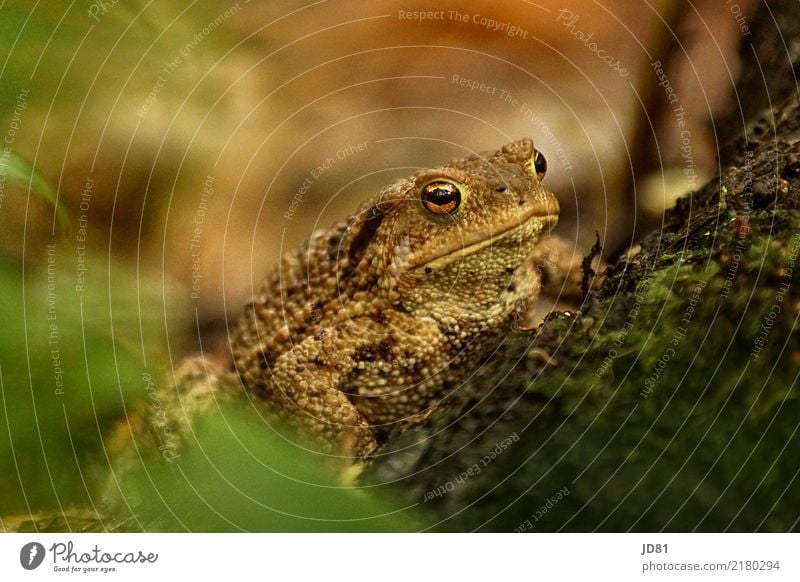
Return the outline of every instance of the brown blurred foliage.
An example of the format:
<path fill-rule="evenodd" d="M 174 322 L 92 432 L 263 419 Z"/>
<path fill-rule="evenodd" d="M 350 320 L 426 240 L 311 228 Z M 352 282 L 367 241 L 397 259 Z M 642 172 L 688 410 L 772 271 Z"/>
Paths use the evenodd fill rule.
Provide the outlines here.
<path fill-rule="evenodd" d="M 151 6 L 143 2 L 53 3 L 46 11 L 18 2 L 2 6 L 6 52 L 3 127 L 11 121 L 20 89 L 31 88 L 12 147 L 51 180 L 72 217 L 71 238 L 84 225 L 90 251 L 128 261 L 182 289 L 164 303 L 196 306 L 203 332 L 223 331 L 280 253 L 344 215 L 383 185 L 414 170 L 530 135 L 550 161 L 546 182 L 563 204 L 559 232 L 583 254 L 599 231 L 607 250 L 623 250 L 639 227 L 658 223 L 662 208 L 693 185 L 684 173 L 682 130 L 688 131 L 697 187 L 716 170 L 716 134 L 709 120 L 736 104 L 731 92 L 737 73 L 737 49 L 755 2 L 656 0 L 648 3 L 573 1 L 449 2 L 379 0 L 374 2 L 215 2 L 194 6 Z M 6 252 L 36 263 L 40 247 L 54 236 L 52 210 L 36 199 L 8 192 L 0 209 L 0 234 Z M 674 110 L 652 64 L 659 60 L 685 112 L 685 129 L 677 126 Z"/>

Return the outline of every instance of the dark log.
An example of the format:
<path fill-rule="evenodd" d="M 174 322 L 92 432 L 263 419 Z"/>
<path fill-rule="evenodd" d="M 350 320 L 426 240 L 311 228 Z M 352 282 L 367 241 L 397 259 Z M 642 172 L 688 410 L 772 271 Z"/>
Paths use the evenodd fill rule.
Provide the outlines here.
<path fill-rule="evenodd" d="M 501 354 L 486 362 L 474 384 L 463 393 L 478 393 L 454 411 L 434 415 L 424 424 L 393 438 L 363 478 L 372 483 L 389 483 L 420 508 L 432 529 L 456 531 L 795 531 L 800 520 L 800 483 L 796 451 L 800 450 L 800 333 L 800 105 L 795 74 L 800 52 L 800 4 L 795 0 L 763 3 L 742 48 L 745 71 L 737 88 L 741 108 L 724 123 L 723 171 L 701 189 L 683 196 L 667 214 L 662 228 L 645 237 L 637 249 L 611 265 L 578 314 L 552 313 L 534 335 L 509 338 Z"/>

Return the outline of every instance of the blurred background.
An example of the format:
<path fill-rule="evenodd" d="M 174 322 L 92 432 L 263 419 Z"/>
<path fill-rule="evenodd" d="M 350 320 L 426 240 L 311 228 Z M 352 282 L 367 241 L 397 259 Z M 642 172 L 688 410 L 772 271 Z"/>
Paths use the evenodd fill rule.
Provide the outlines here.
<path fill-rule="evenodd" d="M 164 3 L 126 0 L 32 3 L 12 0 L 0 4 L 0 280 L 1 289 L 0 370 L 4 431 L 0 431 L 0 516 L 92 504 L 108 470 L 105 435 L 112 423 L 147 398 L 150 380 L 165 381 L 185 355 L 202 351 L 224 352 L 227 330 L 278 255 L 349 212 L 384 185 L 411 172 L 529 135 L 550 162 L 546 184 L 561 201 L 562 219 L 557 231 L 582 256 L 600 234 L 607 258 L 624 251 L 640 233 L 658 228 L 664 207 L 713 176 L 717 167 L 714 119 L 729 112 L 738 71 L 737 50 L 756 2 L 658 0 L 642 3 L 607 0 L 476 2 L 391 1 L 355 2 L 264 1 Z"/>

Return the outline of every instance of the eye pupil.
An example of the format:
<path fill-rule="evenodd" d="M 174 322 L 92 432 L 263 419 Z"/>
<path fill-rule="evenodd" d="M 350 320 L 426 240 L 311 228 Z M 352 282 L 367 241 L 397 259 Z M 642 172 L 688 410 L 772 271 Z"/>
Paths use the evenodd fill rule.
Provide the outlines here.
<path fill-rule="evenodd" d="M 437 187 L 433 189 L 428 192 L 427 200 L 433 204 L 441 205 L 450 202 L 454 197 L 454 193 L 450 189 Z"/>
<path fill-rule="evenodd" d="M 439 215 L 449 214 L 457 210 L 461 202 L 461 192 L 457 186 L 448 182 L 434 182 L 425 186 L 422 190 L 421 198 L 424 206 L 429 212 Z"/>
<path fill-rule="evenodd" d="M 545 156 L 541 152 L 537 151 L 534 160 L 534 166 L 537 176 L 539 180 L 543 179 L 547 171 L 547 162 Z"/>

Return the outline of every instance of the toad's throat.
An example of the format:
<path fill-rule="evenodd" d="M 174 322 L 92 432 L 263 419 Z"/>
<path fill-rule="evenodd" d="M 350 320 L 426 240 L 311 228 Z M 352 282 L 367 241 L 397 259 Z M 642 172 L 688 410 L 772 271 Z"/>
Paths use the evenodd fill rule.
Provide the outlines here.
<path fill-rule="evenodd" d="M 517 223 L 496 234 L 492 233 L 485 237 L 470 244 L 462 244 L 457 247 L 446 248 L 440 253 L 432 257 L 417 261 L 409 267 L 410 271 L 424 269 L 426 273 L 439 270 L 476 253 L 487 247 L 497 244 L 518 234 L 527 237 L 536 237 L 537 241 L 541 231 L 554 227 L 558 219 L 558 214 L 550 214 L 548 215 L 532 215 L 526 220 Z"/>

